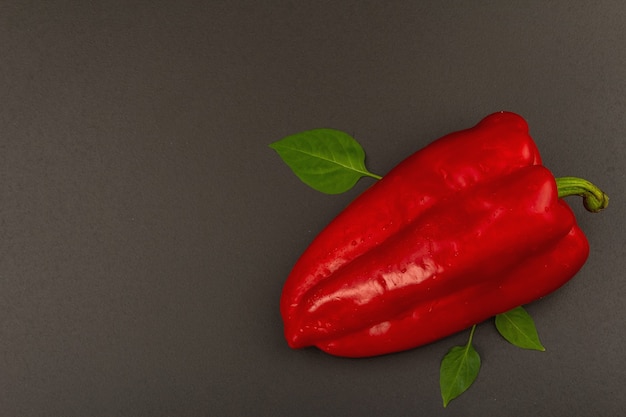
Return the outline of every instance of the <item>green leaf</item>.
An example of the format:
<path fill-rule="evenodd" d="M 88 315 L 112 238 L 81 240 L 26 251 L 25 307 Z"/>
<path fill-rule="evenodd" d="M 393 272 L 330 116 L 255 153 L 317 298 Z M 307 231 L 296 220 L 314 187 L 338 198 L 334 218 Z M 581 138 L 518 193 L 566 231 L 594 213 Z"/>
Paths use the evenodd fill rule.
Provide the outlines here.
<path fill-rule="evenodd" d="M 520 348 L 544 351 L 546 350 L 541 343 L 532 317 L 528 314 L 524 308 L 520 306 L 514 309 L 496 316 L 495 321 L 496 328 L 503 337 L 512 344 Z"/>
<path fill-rule="evenodd" d="M 329 194 L 339 194 L 352 188 L 361 177 L 367 176 L 378 179 L 382 177 L 371 173 L 365 168 L 365 152 L 355 139 L 343 132 L 332 129 L 314 129 L 286 137 L 269 145 L 273 149 L 278 153 L 283 160 L 304 183 L 317 190 Z"/>
<path fill-rule="evenodd" d="M 472 345 L 472 339 L 476 327 L 475 324 L 472 328 L 468 342 L 465 346 L 456 346 L 449 350 L 442 360 L 440 368 L 440 388 L 443 401 L 443 406 L 446 408 L 450 401 L 459 396 L 469 388 L 478 375 L 481 364 L 480 356 Z"/>

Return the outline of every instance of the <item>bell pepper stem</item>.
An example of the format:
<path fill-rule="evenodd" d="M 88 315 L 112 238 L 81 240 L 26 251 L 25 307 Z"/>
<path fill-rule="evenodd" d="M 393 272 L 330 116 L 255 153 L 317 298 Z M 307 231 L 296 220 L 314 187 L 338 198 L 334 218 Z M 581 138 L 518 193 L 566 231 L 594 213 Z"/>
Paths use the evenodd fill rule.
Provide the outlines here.
<path fill-rule="evenodd" d="M 603 191 L 589 181 L 576 177 L 560 177 L 555 179 L 556 181 L 559 198 L 575 195 L 581 196 L 583 199 L 583 204 L 586 209 L 591 212 L 599 212 L 608 206 L 609 198 Z"/>

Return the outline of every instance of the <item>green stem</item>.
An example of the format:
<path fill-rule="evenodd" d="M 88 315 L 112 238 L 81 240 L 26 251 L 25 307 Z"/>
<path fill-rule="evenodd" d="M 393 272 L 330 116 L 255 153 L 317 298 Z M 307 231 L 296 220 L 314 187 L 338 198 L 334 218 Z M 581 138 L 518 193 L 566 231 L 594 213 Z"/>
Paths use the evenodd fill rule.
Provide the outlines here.
<path fill-rule="evenodd" d="M 559 198 L 575 195 L 581 196 L 583 199 L 583 204 L 586 209 L 591 212 L 598 212 L 607 207 L 608 206 L 609 198 L 603 191 L 589 181 L 575 177 L 561 177 L 556 179 Z"/>
<path fill-rule="evenodd" d="M 474 333 L 476 328 L 476 324 L 474 324 L 471 329 L 469 338 L 466 346 L 470 346 L 472 342 Z"/>
<path fill-rule="evenodd" d="M 381 180 L 382 178 L 383 177 L 370 172 L 367 172 L 367 175 L 377 180 Z"/>

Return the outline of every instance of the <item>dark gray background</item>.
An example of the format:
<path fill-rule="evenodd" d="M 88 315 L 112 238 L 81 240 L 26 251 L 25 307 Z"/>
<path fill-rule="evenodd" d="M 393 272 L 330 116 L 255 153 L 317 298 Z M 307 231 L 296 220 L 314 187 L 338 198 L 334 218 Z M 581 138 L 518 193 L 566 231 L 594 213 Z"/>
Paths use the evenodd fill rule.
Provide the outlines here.
<path fill-rule="evenodd" d="M 617 416 L 626 408 L 623 391 L 626 380 L 624 301 L 626 295 L 624 221 L 626 110 L 626 4 L 622 1 L 496 2 L 388 1 L 148 1 L 1 1 L 0 12 L 0 416 Z M 570 200 L 591 243 L 591 256 L 582 271 L 562 290 L 529 306 L 547 352 L 520 351 L 502 340 L 489 322 L 479 326 L 474 341 L 484 360 L 480 375 L 471 390 L 443 410 L 438 389 L 438 361 L 451 346 L 466 342 L 467 332 L 410 352 L 363 360 L 338 359 L 312 349 L 292 352 L 283 340 L 278 304 L 282 284 L 293 263 L 318 231 L 372 181 L 363 179 L 354 190 L 339 196 L 325 196 L 302 185 L 267 145 L 289 134 L 316 127 L 332 127 L 352 133 L 366 150 L 369 169 L 382 175 L 409 154 L 447 132 L 465 128 L 498 109 L 516 111 L 527 119 L 545 162 L 557 176 L 577 175 L 601 185 L 612 198 L 609 210 L 595 216 L 585 212 L 578 198 Z"/>

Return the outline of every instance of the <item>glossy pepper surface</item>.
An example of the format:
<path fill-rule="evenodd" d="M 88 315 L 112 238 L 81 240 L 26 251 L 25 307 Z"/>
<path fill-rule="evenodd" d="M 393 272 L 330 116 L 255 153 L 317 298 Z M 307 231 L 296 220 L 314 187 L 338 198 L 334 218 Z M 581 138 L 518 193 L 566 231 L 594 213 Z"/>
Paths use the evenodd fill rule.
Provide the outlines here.
<path fill-rule="evenodd" d="M 315 346 L 333 355 L 351 357 L 375 356 L 409 349 L 435 341 L 499 314 L 542 297 L 562 286 L 577 273 L 587 259 L 589 248 L 586 238 L 577 225 L 573 212 L 561 196 L 581 193 L 576 180 L 562 179 L 561 186 L 544 166 L 525 121 L 515 113 L 501 112 L 488 116 L 472 128 L 444 136 L 407 158 L 357 198 L 318 235 L 294 266 L 283 288 L 280 307 L 287 341 L 292 348 Z M 601 192 L 589 209 L 601 209 L 608 201 Z"/>

